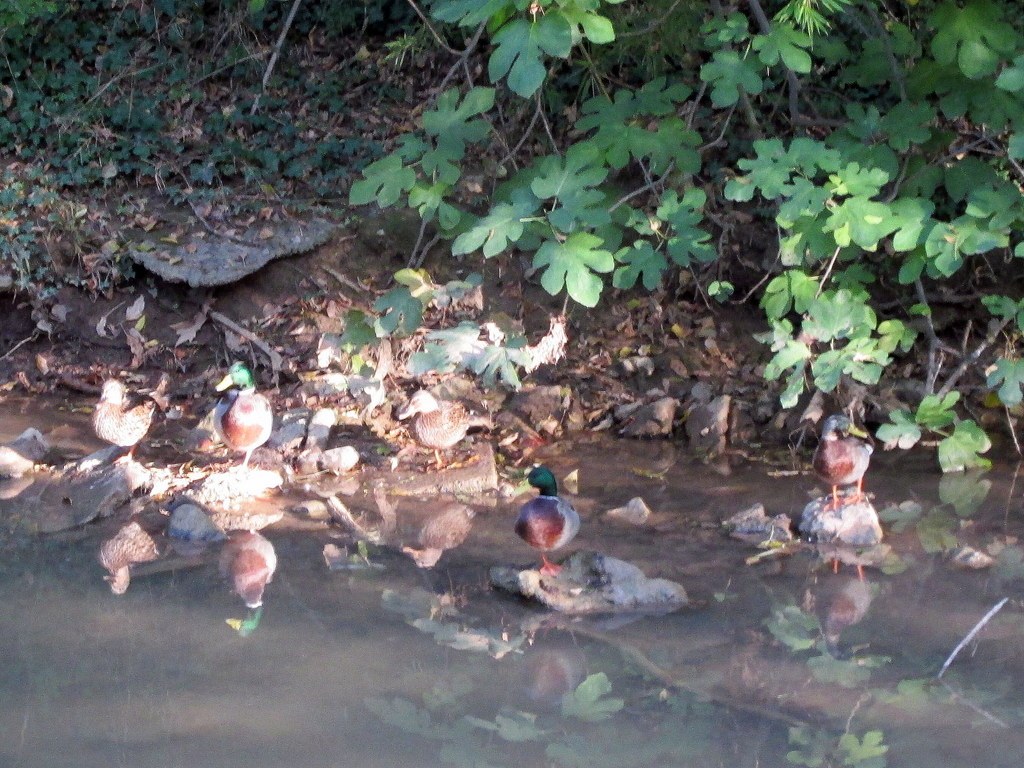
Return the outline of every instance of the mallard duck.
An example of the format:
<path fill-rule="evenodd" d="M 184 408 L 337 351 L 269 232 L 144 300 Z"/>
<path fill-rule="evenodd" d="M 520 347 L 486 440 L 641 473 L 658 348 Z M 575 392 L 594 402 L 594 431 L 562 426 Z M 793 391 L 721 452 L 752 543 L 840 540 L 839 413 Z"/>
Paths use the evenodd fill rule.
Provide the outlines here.
<path fill-rule="evenodd" d="M 126 390 L 123 384 L 114 378 L 104 382 L 100 400 L 93 413 L 92 420 L 96 435 L 103 440 L 117 446 L 129 448 L 129 455 L 133 455 L 136 446 L 144 438 L 150 427 L 155 409 L 155 403 L 151 402 L 126 409 Z"/>
<path fill-rule="evenodd" d="M 547 575 L 557 575 L 562 567 L 547 560 L 546 553 L 563 547 L 578 533 L 581 518 L 571 504 L 558 496 L 557 485 L 554 475 L 546 466 L 536 466 L 526 477 L 530 485 L 539 490 L 539 495 L 526 503 L 520 510 L 515 525 L 515 532 L 531 546 L 541 551 L 542 559 L 541 573 Z"/>
<path fill-rule="evenodd" d="M 214 414 L 215 428 L 222 442 L 233 450 L 246 452 L 242 467 L 247 467 L 253 451 L 267 441 L 271 434 L 273 423 L 273 414 L 269 401 L 262 395 L 255 392 L 255 382 L 251 372 L 242 362 L 235 362 L 216 387 L 217 391 L 227 390 L 216 406 Z"/>
<path fill-rule="evenodd" d="M 110 576 L 104 577 L 110 584 L 111 591 L 115 594 L 120 595 L 125 593 L 130 583 L 130 565 L 137 563 L 148 562 L 158 559 L 159 551 L 153 538 L 135 521 L 124 526 L 110 539 L 104 541 L 100 548 L 99 559 L 102 566 L 109 571 Z"/>
<path fill-rule="evenodd" d="M 257 608 L 261 606 L 265 587 L 272 579 L 277 566 L 276 552 L 270 541 L 258 533 L 246 532 L 232 536 L 221 552 L 220 569 L 223 578 L 231 578 L 234 590 L 244 601 L 248 608 Z"/>
<path fill-rule="evenodd" d="M 411 556 L 420 568 L 431 568 L 436 564 L 445 551 L 456 548 L 464 542 L 472 528 L 475 512 L 471 507 L 460 503 L 452 503 L 437 514 L 429 518 L 422 526 L 417 537 L 419 547 L 404 546 L 402 551 Z"/>
<path fill-rule="evenodd" d="M 410 399 L 404 408 L 399 411 L 398 418 L 402 420 L 412 417 L 411 433 L 420 444 L 434 451 L 436 466 L 440 469 L 442 465 L 440 451 L 450 448 L 465 438 L 469 428 L 475 426 L 490 427 L 490 421 L 487 417 L 471 413 L 461 403 L 439 400 L 426 390 L 418 390 Z"/>
<path fill-rule="evenodd" d="M 863 477 L 868 467 L 874 447 L 863 439 L 869 438 L 867 433 L 853 425 L 850 419 L 841 413 L 829 417 L 824 423 L 820 440 L 813 458 L 813 467 L 818 476 L 832 488 L 832 500 L 829 507 L 837 510 L 840 506 L 839 487 L 857 484 L 856 492 L 843 503 L 857 503 L 863 499 Z"/>

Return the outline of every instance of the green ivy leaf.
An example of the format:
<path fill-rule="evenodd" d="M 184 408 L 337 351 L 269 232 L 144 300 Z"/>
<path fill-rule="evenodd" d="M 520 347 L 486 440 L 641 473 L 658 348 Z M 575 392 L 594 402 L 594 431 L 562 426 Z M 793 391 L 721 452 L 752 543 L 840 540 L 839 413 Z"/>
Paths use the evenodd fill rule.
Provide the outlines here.
<path fill-rule="evenodd" d="M 801 74 L 810 73 L 812 61 L 810 56 L 805 49 L 810 47 L 812 43 L 811 37 L 805 33 L 784 24 L 774 24 L 769 35 L 755 35 L 752 42 L 753 49 L 758 52 L 760 60 L 767 66 L 775 66 L 780 59 L 791 71 Z"/>
<path fill-rule="evenodd" d="M 412 334 L 419 328 L 425 303 L 415 296 L 406 285 L 400 285 L 374 301 L 373 309 L 384 314 L 376 320 L 375 327 L 378 337 L 389 336 L 398 331 L 406 335 Z"/>
<path fill-rule="evenodd" d="M 569 233 L 584 225 L 594 228 L 606 223 L 611 219 L 606 207 L 596 207 L 604 198 L 604 192 L 594 188 L 604 181 L 609 170 L 599 163 L 599 150 L 591 144 L 586 142 L 573 145 L 564 157 L 554 156 L 545 157 L 538 165 L 537 174 L 530 186 L 532 192 L 540 199 L 556 199 L 560 204 L 548 213 L 548 220 L 562 232 Z"/>
<path fill-rule="evenodd" d="M 621 249 L 615 255 L 615 260 L 624 266 L 617 267 L 613 276 L 613 286 L 620 289 L 628 289 L 633 287 L 639 278 L 642 278 L 643 285 L 649 291 L 657 288 L 660 284 L 662 275 L 668 266 L 668 261 L 664 254 L 655 250 L 649 241 L 639 240 L 632 245 Z"/>
<path fill-rule="evenodd" d="M 955 422 L 956 418 L 953 408 L 960 399 L 960 392 L 952 391 L 941 397 L 937 395 L 930 395 L 923 398 L 916 412 L 915 419 L 917 423 L 931 430 L 938 431 Z"/>
<path fill-rule="evenodd" d="M 613 688 L 605 672 L 600 672 L 588 676 L 573 692 L 564 694 L 562 701 L 562 717 L 571 717 L 588 722 L 598 722 L 607 719 L 624 707 L 624 700 L 619 698 L 606 698 Z"/>
<path fill-rule="evenodd" d="M 775 608 L 769 618 L 764 620 L 765 626 L 774 637 L 792 651 L 797 652 L 813 648 L 816 643 L 821 631 L 819 620 L 812 613 L 806 612 L 794 605 L 787 605 L 780 608 Z"/>
<path fill-rule="evenodd" d="M 840 738 L 838 747 L 840 752 L 844 757 L 844 764 L 858 768 L 885 768 L 887 763 L 884 757 L 889 748 L 883 742 L 884 735 L 881 731 L 874 730 L 866 732 L 861 740 L 853 733 L 844 733 Z"/>
<path fill-rule="evenodd" d="M 763 81 L 752 63 L 742 57 L 734 50 L 715 50 L 711 61 L 702 66 L 700 74 L 701 80 L 712 86 L 711 101 L 715 107 L 726 107 L 735 104 L 739 98 L 739 89 L 743 88 L 750 95 L 759 94 L 763 88 Z"/>
<path fill-rule="evenodd" d="M 973 0 L 961 8 L 952 2 L 945 2 L 933 13 L 930 21 L 936 33 L 932 41 L 932 52 L 939 63 L 948 65 L 955 63 L 963 74 L 970 79 L 978 79 L 993 73 L 1002 56 L 1013 51 L 1017 42 L 1017 36 L 1013 26 L 1003 20 L 1000 8 L 988 0 Z"/>
<path fill-rule="evenodd" d="M 913 415 L 908 411 L 902 409 L 891 412 L 889 416 L 891 422 L 881 425 L 875 435 L 883 442 L 887 448 L 897 446 L 902 449 L 909 449 L 920 441 L 922 433 Z"/>
<path fill-rule="evenodd" d="M 1004 405 L 1011 406 L 1018 405 L 1024 398 L 1024 360 L 1018 359 L 1011 360 L 1000 357 L 988 375 L 986 383 L 989 387 L 999 387 L 997 393 L 1000 400 Z"/>
<path fill-rule="evenodd" d="M 350 205 L 363 205 L 375 200 L 383 208 L 396 204 L 402 193 L 410 190 L 416 182 L 416 175 L 413 169 L 403 165 L 402 158 L 392 153 L 368 165 L 363 171 L 364 178 L 353 183 L 350 192 Z"/>
<path fill-rule="evenodd" d="M 760 304 L 770 319 L 779 319 L 793 310 L 801 314 L 807 311 L 816 297 L 819 286 L 818 279 L 801 270 L 791 269 L 774 278 L 767 285 Z"/>
<path fill-rule="evenodd" d="M 482 247 L 484 258 L 490 258 L 506 250 L 511 243 L 515 243 L 522 237 L 525 225 L 524 220 L 534 215 L 540 206 L 540 201 L 529 190 L 519 189 L 513 196 L 512 201 L 497 203 L 488 214 L 481 218 L 455 239 L 452 246 L 452 255 L 462 255 L 470 253 Z"/>
<path fill-rule="evenodd" d="M 983 430 L 972 420 L 964 420 L 957 423 L 953 434 L 947 437 L 939 443 L 938 454 L 940 466 L 944 472 L 956 472 L 971 469 L 987 469 L 991 467 L 991 461 L 979 455 L 991 449 L 991 442 Z"/>
<path fill-rule="evenodd" d="M 657 217 L 670 225 L 671 229 L 667 236 L 667 253 L 674 263 L 681 267 L 689 267 L 693 260 L 703 263 L 711 262 L 717 256 L 710 244 L 710 234 L 698 226 L 702 221 L 702 210 L 706 200 L 706 195 L 703 190 L 694 187 L 687 190 L 681 199 L 675 190 L 667 190 L 661 197 L 656 213 Z"/>
<path fill-rule="evenodd" d="M 521 18 L 513 19 L 501 27 L 491 40 L 495 47 L 488 64 L 488 71 L 491 82 L 497 82 L 507 75 L 507 82 L 512 91 L 524 99 L 532 96 L 540 87 L 546 75 L 543 53 L 560 59 L 568 56 L 572 46 L 572 28 L 565 15 L 550 7 L 548 12 L 531 21 Z"/>
<path fill-rule="evenodd" d="M 535 254 L 533 264 L 536 269 L 546 267 L 541 279 L 542 286 L 552 295 L 557 295 L 564 286 L 570 297 L 584 306 L 593 307 L 598 303 L 603 286 L 602 282 L 596 273 L 605 273 L 614 270 L 614 256 L 608 251 L 600 248 L 604 241 L 599 237 L 586 232 L 578 232 L 571 235 L 563 242 L 547 240 Z"/>

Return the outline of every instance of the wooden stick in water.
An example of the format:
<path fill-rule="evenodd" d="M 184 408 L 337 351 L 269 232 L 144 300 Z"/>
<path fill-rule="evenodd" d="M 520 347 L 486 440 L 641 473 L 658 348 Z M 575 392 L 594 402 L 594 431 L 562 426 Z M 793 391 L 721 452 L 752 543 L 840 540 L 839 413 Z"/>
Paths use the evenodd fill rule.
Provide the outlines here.
<path fill-rule="evenodd" d="M 1005 597 L 995 605 L 972 629 L 961 641 L 946 660 L 936 677 L 941 678 L 947 669 L 959 653 L 980 631 L 988 622 L 1004 605 L 1009 600 Z"/>

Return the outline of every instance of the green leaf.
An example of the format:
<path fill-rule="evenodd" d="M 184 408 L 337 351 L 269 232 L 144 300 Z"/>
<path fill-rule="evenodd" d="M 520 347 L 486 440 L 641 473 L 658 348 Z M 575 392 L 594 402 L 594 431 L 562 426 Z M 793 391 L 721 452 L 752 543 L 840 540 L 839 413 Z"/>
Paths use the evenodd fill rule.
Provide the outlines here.
<path fill-rule="evenodd" d="M 790 269 L 786 271 L 769 282 L 761 299 L 761 305 L 769 319 L 779 319 L 793 310 L 801 314 L 807 311 L 815 299 L 819 286 L 818 279 L 801 270 Z"/>
<path fill-rule="evenodd" d="M 590 143 L 580 142 L 572 146 L 563 158 L 558 156 L 547 156 L 537 165 L 537 174 L 530 186 L 532 192 L 540 199 L 557 199 L 558 205 L 548 213 L 549 221 L 562 232 L 569 233 L 584 225 L 593 229 L 610 221 L 610 215 L 605 207 L 597 207 L 604 199 L 604 192 L 594 188 L 604 181 L 609 170 L 599 163 L 599 150 Z"/>
<path fill-rule="evenodd" d="M 717 256 L 710 244 L 710 234 L 697 225 L 703 222 L 702 209 L 706 201 L 706 195 L 703 190 L 696 188 L 689 188 L 680 200 L 676 190 L 667 190 L 662 196 L 656 212 L 657 217 L 671 226 L 667 241 L 667 253 L 674 263 L 681 267 L 689 267 L 693 260 L 703 263 L 711 262 Z"/>
<path fill-rule="evenodd" d="M 936 32 L 931 45 L 936 60 L 942 64 L 956 64 L 964 75 L 971 79 L 978 79 L 993 73 L 1002 56 L 1013 51 L 1018 39 L 1013 26 L 1003 20 L 1001 8 L 988 0 L 971 0 L 962 9 L 952 2 L 943 3 L 932 15 L 930 22 Z"/>
<path fill-rule="evenodd" d="M 995 86 L 1000 89 L 1012 92 L 1018 92 L 1024 89 L 1024 55 L 1020 55 L 1015 58 L 1013 64 L 1003 69 L 1000 73 L 995 82 Z"/>
<path fill-rule="evenodd" d="M 431 15 L 438 20 L 450 23 L 454 23 L 464 27 L 475 27 L 498 15 L 512 4 L 507 0 L 446 0 L 446 2 L 434 4 L 431 10 Z"/>
<path fill-rule="evenodd" d="M 956 421 L 956 415 L 952 410 L 960 398 L 960 392 L 952 391 L 941 397 L 937 395 L 930 395 L 923 398 L 917 410 L 915 417 L 916 423 L 931 430 L 940 430 Z"/>
<path fill-rule="evenodd" d="M 662 275 L 668 266 L 668 261 L 664 254 L 655 250 L 649 241 L 643 240 L 638 240 L 631 246 L 620 249 L 615 255 L 616 261 L 624 265 L 616 268 L 613 277 L 613 286 L 620 289 L 628 289 L 633 287 L 639 278 L 642 278 L 643 285 L 649 291 L 657 288 L 660 284 Z"/>
<path fill-rule="evenodd" d="M 375 200 L 381 208 L 395 205 L 403 192 L 410 191 L 417 180 L 414 169 L 403 165 L 402 159 L 398 155 L 392 154 L 375 161 L 362 170 L 364 178 L 353 183 L 350 192 L 350 205 L 363 205 Z"/>
<path fill-rule="evenodd" d="M 552 295 L 557 295 L 564 287 L 573 299 L 584 306 L 593 307 L 598 303 L 603 286 L 602 282 L 596 273 L 605 273 L 614 270 L 614 258 L 610 252 L 599 247 L 604 243 L 601 238 L 587 232 L 578 232 L 571 235 L 563 242 L 552 240 L 546 241 L 535 254 L 533 264 L 536 269 L 546 267 L 541 279 L 542 286 Z"/>
<path fill-rule="evenodd" d="M 837 339 L 851 338 L 868 334 L 876 327 L 876 319 L 875 314 L 862 298 L 856 296 L 846 288 L 833 292 L 827 292 L 812 301 L 807 312 L 807 318 L 803 326 L 804 332 L 820 342 L 830 342 Z"/>
<path fill-rule="evenodd" d="M 983 430 L 973 420 L 965 420 L 957 423 L 953 434 L 941 441 L 938 448 L 939 462 L 943 472 L 956 472 L 971 469 L 989 469 L 992 462 L 979 455 L 991 449 L 991 442 Z"/>
<path fill-rule="evenodd" d="M 716 50 L 712 57 L 712 61 L 702 66 L 700 73 L 701 79 L 712 86 L 711 100 L 715 107 L 730 107 L 738 101 L 740 87 L 749 95 L 759 94 L 763 88 L 763 81 L 753 65 L 733 50 Z"/>
<path fill-rule="evenodd" d="M 994 367 L 988 375 L 986 383 L 989 387 L 999 387 L 997 394 L 1003 405 L 1012 406 L 1018 405 L 1024 398 L 1024 360 L 999 358 Z"/>
<path fill-rule="evenodd" d="M 464 157 L 466 144 L 483 140 L 490 132 L 490 125 L 485 119 L 470 119 L 490 110 L 494 103 L 495 90 L 491 88 L 474 87 L 459 103 L 459 92 L 455 89 L 446 90 L 438 99 L 434 108 L 425 112 L 423 116 L 423 131 L 434 140 L 434 146 L 423 153 L 421 161 L 424 172 L 435 177 L 441 182 L 451 185 L 457 181 L 461 173 L 456 163 Z"/>
<path fill-rule="evenodd" d="M 883 742 L 884 735 L 881 731 L 874 730 L 866 732 L 860 740 L 855 734 L 847 732 L 840 737 L 838 748 L 843 757 L 844 764 L 858 768 L 885 768 L 887 763 L 884 757 L 889 748 Z"/>
<path fill-rule="evenodd" d="M 775 24 L 768 35 L 757 35 L 753 38 L 752 45 L 754 50 L 758 52 L 760 60 L 767 66 L 773 66 L 777 64 L 780 58 L 787 67 L 794 72 L 804 74 L 811 72 L 811 58 L 805 49 L 810 47 L 812 42 L 811 37 L 805 33 L 783 24 Z"/>
<path fill-rule="evenodd" d="M 792 651 L 797 652 L 813 648 L 817 641 L 821 631 L 819 620 L 813 614 L 803 611 L 795 605 L 788 605 L 773 610 L 771 617 L 764 621 L 768 630 L 778 641 L 786 646 Z"/>
<path fill-rule="evenodd" d="M 379 337 L 390 336 L 397 331 L 407 336 L 419 328 L 425 303 L 413 295 L 409 288 L 403 285 L 399 285 L 375 301 L 373 307 L 378 312 L 384 313 L 376 322 L 375 327 Z"/>
<path fill-rule="evenodd" d="M 888 657 L 872 656 L 853 658 L 836 658 L 829 654 L 824 653 L 809 659 L 806 663 L 817 681 L 824 683 L 834 683 L 846 688 L 853 688 L 869 680 L 872 673 L 872 669 L 881 666 L 889 661 Z"/>
<path fill-rule="evenodd" d="M 548 12 L 531 21 L 521 18 L 513 19 L 501 27 L 491 40 L 495 47 L 489 61 L 488 71 L 491 82 L 497 82 L 507 75 L 507 82 L 512 91 L 523 98 L 531 97 L 540 87 L 546 75 L 546 69 L 543 59 L 543 54 L 566 59 L 572 47 L 572 28 L 563 13 L 548 8 Z"/>
<path fill-rule="evenodd" d="M 490 258 L 506 250 L 511 243 L 515 243 L 522 237 L 524 229 L 524 220 L 534 215 L 540 206 L 540 201 L 527 190 L 521 189 L 516 191 L 511 202 L 497 203 L 488 214 L 481 218 L 455 239 L 452 246 L 452 255 L 462 255 L 470 253 L 482 247 L 484 258 Z"/>
<path fill-rule="evenodd" d="M 913 415 L 907 410 L 897 410 L 890 413 L 890 422 L 882 425 L 877 429 L 876 436 L 885 444 L 887 448 L 897 446 L 902 449 L 909 449 L 920 441 L 922 433 Z"/>
<path fill-rule="evenodd" d="M 581 682 L 573 692 L 564 694 L 562 701 L 562 717 L 571 717 L 588 722 L 598 722 L 607 719 L 624 707 L 624 700 L 619 698 L 604 698 L 611 692 L 612 686 L 607 676 L 603 671 L 591 675 Z"/>

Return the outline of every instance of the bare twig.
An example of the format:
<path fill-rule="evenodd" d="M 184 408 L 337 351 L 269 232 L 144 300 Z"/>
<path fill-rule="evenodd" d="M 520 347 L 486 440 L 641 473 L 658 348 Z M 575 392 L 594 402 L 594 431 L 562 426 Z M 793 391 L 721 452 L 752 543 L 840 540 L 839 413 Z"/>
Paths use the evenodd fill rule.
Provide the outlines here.
<path fill-rule="evenodd" d="M 644 193 L 653 189 L 665 180 L 674 168 L 674 161 L 669 164 L 664 174 L 656 179 L 651 179 L 644 185 L 624 195 L 618 200 L 608 209 L 609 213 L 613 212 L 620 206 L 632 199 Z"/>
<path fill-rule="evenodd" d="M 34 330 L 30 335 L 16 344 L 2 356 L 0 356 L 0 360 L 8 359 L 16 350 L 25 344 L 34 340 L 38 335 L 38 331 Z"/>
<path fill-rule="evenodd" d="M 937 679 L 942 677 L 945 672 L 950 665 L 963 648 L 967 645 L 1005 604 L 1009 599 L 1004 597 L 985 615 L 959 643 L 949 656 L 936 676 Z"/>
<path fill-rule="evenodd" d="M 993 322 L 990 326 L 991 330 L 986 337 L 971 354 L 964 357 L 960 363 L 937 393 L 938 397 L 943 397 L 950 392 L 964 373 L 980 359 L 981 355 L 993 344 L 1006 326 L 1013 320 L 1012 316 L 1004 319 L 997 323 Z"/>
<path fill-rule="evenodd" d="M 675 0 L 668 9 L 656 20 L 643 29 L 639 30 L 635 30 L 628 32 L 617 33 L 616 38 L 622 39 L 645 35 L 653 31 L 662 25 L 664 21 L 668 18 L 679 4 L 682 0 Z"/>
<path fill-rule="evenodd" d="M 265 342 L 250 331 L 239 325 L 229 318 L 217 311 L 210 311 L 209 317 L 250 342 L 264 353 L 270 361 L 276 386 L 278 375 L 283 365 L 283 358 Z"/>
<path fill-rule="evenodd" d="M 1013 420 L 1008 406 L 1004 405 L 1004 409 L 1008 427 L 1016 450 L 1019 456 L 1024 456 L 1017 435 Z M 1016 479 L 1016 474 L 1014 477 L 1014 482 Z"/>
<path fill-rule="evenodd" d="M 261 98 L 266 93 L 267 87 L 283 46 L 284 41 L 299 7 L 301 0 L 294 0 L 274 47 L 262 80 L 261 92 L 255 98 L 250 111 L 250 115 L 254 115 L 258 110 Z"/>
<path fill-rule="evenodd" d="M 841 249 L 840 247 L 837 247 L 834 252 L 821 278 L 818 289 L 815 295 L 816 300 L 820 296 L 828 279 L 833 269 Z"/>
<path fill-rule="evenodd" d="M 464 67 L 470 56 L 475 50 L 486 27 L 486 21 L 482 21 L 478 26 L 474 34 L 460 55 L 458 60 L 454 63 L 439 84 L 434 90 L 435 93 L 442 93 L 450 80 L 459 69 Z"/>
<path fill-rule="evenodd" d="M 408 3 L 438 43 L 444 50 L 453 55 L 460 55 L 460 53 L 447 44 L 428 19 L 419 6 L 414 0 L 407 0 Z"/>
<path fill-rule="evenodd" d="M 555 138 L 548 120 L 545 113 L 544 113 L 541 101 L 541 93 L 539 90 L 536 97 L 537 100 L 540 117 L 553 148 L 555 152 L 559 157 L 562 154 Z"/>
<path fill-rule="evenodd" d="M 925 334 L 929 341 L 928 358 L 928 367 L 926 377 L 925 395 L 934 395 L 934 389 L 938 374 L 938 352 L 941 345 L 936 333 L 930 310 L 924 314 L 925 324 Z M 915 289 L 919 302 L 926 307 L 930 307 L 921 279 L 919 277 L 915 279 Z"/>

